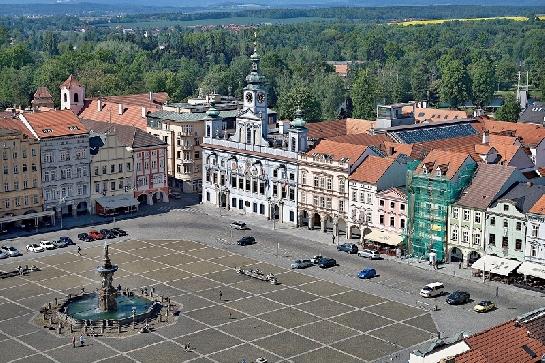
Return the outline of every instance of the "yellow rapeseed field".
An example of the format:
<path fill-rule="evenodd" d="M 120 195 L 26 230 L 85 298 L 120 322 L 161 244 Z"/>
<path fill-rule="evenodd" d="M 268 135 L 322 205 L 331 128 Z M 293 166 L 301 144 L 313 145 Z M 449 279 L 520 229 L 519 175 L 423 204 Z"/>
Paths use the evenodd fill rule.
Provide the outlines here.
<path fill-rule="evenodd" d="M 403 26 L 422 25 L 437 24 L 441 24 L 446 22 L 457 21 L 478 21 L 489 20 L 502 19 L 516 21 L 527 21 L 528 19 L 527 17 L 517 16 L 503 16 L 501 17 L 475 18 L 446 19 L 441 19 L 419 20 L 414 20 L 395 23 Z M 539 16 L 539 20 L 545 20 L 545 16 Z"/>

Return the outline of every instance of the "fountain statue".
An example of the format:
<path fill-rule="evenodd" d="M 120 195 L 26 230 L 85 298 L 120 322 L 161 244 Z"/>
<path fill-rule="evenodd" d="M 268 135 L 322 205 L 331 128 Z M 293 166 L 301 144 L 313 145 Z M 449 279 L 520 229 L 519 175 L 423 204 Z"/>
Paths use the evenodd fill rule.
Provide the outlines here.
<path fill-rule="evenodd" d="M 99 310 L 104 311 L 115 311 L 117 308 L 117 304 L 116 299 L 117 295 L 117 291 L 113 285 L 113 277 L 114 273 L 118 270 L 118 266 L 111 263 L 108 250 L 108 246 L 105 242 L 104 246 L 103 265 L 97 267 L 97 272 L 101 275 L 102 279 L 102 285 L 98 292 L 98 306 Z"/>

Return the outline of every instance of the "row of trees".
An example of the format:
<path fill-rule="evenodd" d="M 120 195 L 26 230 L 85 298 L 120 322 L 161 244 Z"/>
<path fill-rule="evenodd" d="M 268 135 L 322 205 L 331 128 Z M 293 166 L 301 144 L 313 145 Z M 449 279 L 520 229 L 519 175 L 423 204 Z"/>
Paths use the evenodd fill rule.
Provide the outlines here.
<path fill-rule="evenodd" d="M 270 105 L 278 110 L 281 118 L 291 118 L 296 107 L 301 106 L 308 121 L 337 117 L 341 111 L 354 117 L 374 118 L 376 103 L 390 103 L 424 99 L 457 107 L 469 100 L 478 106 L 486 105 L 498 89 L 507 90 L 512 87 L 519 69 L 530 70 L 531 84 L 545 93 L 545 23 L 539 22 L 486 21 L 410 27 L 346 23 L 324 22 L 259 27 L 259 52 L 262 57 L 261 65 L 269 90 Z M 240 96 L 250 65 L 248 57 L 253 47 L 253 28 L 236 32 L 225 29 L 204 30 L 180 28 L 148 33 L 141 31 L 125 35 L 111 28 L 91 27 L 85 33 L 25 30 L 21 28 L 0 28 L 0 106 L 29 105 L 33 91 L 39 86 L 47 85 L 58 102 L 58 86 L 72 72 L 86 85 L 89 96 L 157 91 L 168 91 L 173 101 L 179 101 L 196 94 L 198 89 Z M 357 61 L 346 79 L 336 76 L 327 60 L 342 60 Z M 347 100 L 353 107 L 346 110 L 341 109 Z"/>

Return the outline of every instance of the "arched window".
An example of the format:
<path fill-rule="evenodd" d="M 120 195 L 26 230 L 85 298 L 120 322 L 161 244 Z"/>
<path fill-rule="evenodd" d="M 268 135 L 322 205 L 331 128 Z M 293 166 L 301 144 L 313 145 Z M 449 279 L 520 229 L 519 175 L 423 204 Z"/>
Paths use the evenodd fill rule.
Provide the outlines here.
<path fill-rule="evenodd" d="M 74 98 L 74 102 L 77 103 L 79 102 L 79 95 L 78 93 L 74 93 L 74 97 L 72 98 Z"/>
<path fill-rule="evenodd" d="M 252 131 L 251 127 L 247 126 L 246 127 L 246 143 L 249 144 L 251 143 L 251 139 Z"/>
<path fill-rule="evenodd" d="M 68 100 L 67 93 L 64 93 L 64 102 L 68 102 Z"/>

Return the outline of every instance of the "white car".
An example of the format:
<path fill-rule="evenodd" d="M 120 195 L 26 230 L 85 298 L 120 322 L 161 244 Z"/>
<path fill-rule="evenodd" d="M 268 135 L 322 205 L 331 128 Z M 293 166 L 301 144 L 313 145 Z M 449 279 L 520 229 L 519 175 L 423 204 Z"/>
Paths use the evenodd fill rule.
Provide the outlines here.
<path fill-rule="evenodd" d="M 319 255 L 315 255 L 317 256 L 314 256 L 310 259 L 313 264 L 318 264 L 323 257 L 324 256 Z"/>
<path fill-rule="evenodd" d="M 14 247 L 12 246 L 2 246 L 1 248 L 0 246 L 0 251 L 4 252 L 5 253 L 11 257 L 14 257 L 22 255 L 20 251 Z"/>
<path fill-rule="evenodd" d="M 9 256 L 5 251 L 1 250 L 0 251 L 0 259 L 5 259 L 9 257 Z"/>
<path fill-rule="evenodd" d="M 45 251 L 44 247 L 40 246 L 42 245 L 34 244 L 30 244 L 26 246 L 26 249 L 30 252 L 32 252 L 37 253 Z"/>
<path fill-rule="evenodd" d="M 373 260 L 376 259 L 381 259 L 380 253 L 378 251 L 367 249 L 363 249 L 358 252 L 358 256 L 371 259 Z"/>
<path fill-rule="evenodd" d="M 52 250 L 56 248 L 55 244 L 54 244 L 50 241 L 41 241 L 40 244 L 41 247 L 48 250 Z"/>
<path fill-rule="evenodd" d="M 244 230 L 248 229 L 247 225 L 243 222 L 237 221 L 233 222 L 230 225 L 231 228 L 239 230 Z"/>

